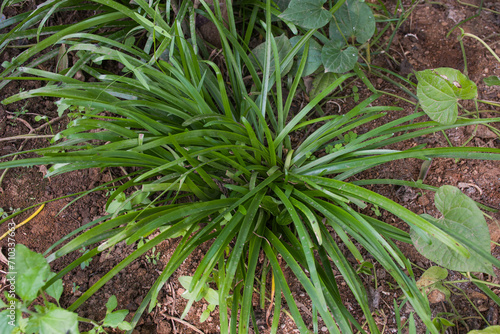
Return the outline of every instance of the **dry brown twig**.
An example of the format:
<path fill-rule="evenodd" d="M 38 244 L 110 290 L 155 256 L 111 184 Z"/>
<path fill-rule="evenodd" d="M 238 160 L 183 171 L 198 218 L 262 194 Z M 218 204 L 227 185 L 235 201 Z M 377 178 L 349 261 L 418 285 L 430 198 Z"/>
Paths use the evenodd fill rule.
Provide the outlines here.
<path fill-rule="evenodd" d="M 205 333 L 194 326 L 187 322 L 183 320 L 169 315 L 164 313 L 163 311 L 158 312 L 164 317 L 167 319 L 175 321 L 180 323 L 188 327 L 198 333 L 203 334 Z"/>
<path fill-rule="evenodd" d="M 25 120 L 21 118 L 12 116 L 7 116 L 8 119 L 11 119 L 18 120 L 26 126 L 29 130 L 28 134 L 22 136 L 27 136 L 21 144 L 18 149 L 18 151 L 21 151 L 26 143 L 27 143 L 28 139 L 33 139 L 29 136 L 36 132 L 62 119 L 65 116 L 62 116 L 58 117 L 46 122 L 40 126 L 36 128 L 34 128 Z M 0 177 L 0 193 L 3 193 L 3 190 L 1 186 L 7 172 L 10 168 L 6 168 Z M 17 155 L 11 160 L 14 161 L 17 159 L 18 155 Z M 38 138 L 42 138 L 43 137 L 41 136 L 36 137 Z M 46 138 L 46 136 L 42 136 L 45 138 Z M 21 138 L 16 138 L 19 139 Z"/>

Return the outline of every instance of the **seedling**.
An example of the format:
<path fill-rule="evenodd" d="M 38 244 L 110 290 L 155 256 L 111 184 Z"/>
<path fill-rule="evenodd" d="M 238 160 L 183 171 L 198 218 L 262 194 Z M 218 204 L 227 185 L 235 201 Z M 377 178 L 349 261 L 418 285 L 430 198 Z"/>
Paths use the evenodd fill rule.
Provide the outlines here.
<path fill-rule="evenodd" d="M 199 320 L 201 323 L 207 320 L 211 312 L 215 310 L 215 308 L 219 303 L 218 292 L 208 286 L 208 283 L 204 285 L 203 289 L 196 295 L 189 291 L 193 277 L 189 276 L 179 276 L 179 281 L 183 287 L 186 291 L 182 295 L 183 298 L 190 300 L 198 301 L 204 298 L 208 303 L 207 309 L 201 315 Z"/>
<path fill-rule="evenodd" d="M 381 215 L 381 213 L 379 209 L 378 205 L 374 205 L 371 209 L 375 214 L 378 217 L 382 216 Z"/>
<path fill-rule="evenodd" d="M 18 117 L 22 116 L 29 112 L 28 108 L 27 110 L 28 102 L 26 102 L 21 108 L 15 111 L 14 112 L 15 117 L 14 119 Z"/>
<path fill-rule="evenodd" d="M 447 329 L 450 327 L 454 327 L 455 325 L 447 319 L 443 317 L 442 318 L 443 313 L 441 313 L 433 319 L 433 323 L 440 332 L 441 334 L 445 334 Z M 454 316 L 456 315 L 448 313 L 447 314 Z"/>
<path fill-rule="evenodd" d="M 372 263 L 368 261 L 363 261 L 365 262 L 360 263 L 357 270 L 356 271 L 357 274 L 360 274 L 371 275 L 374 267 Z"/>
<path fill-rule="evenodd" d="M 160 256 L 161 252 L 160 251 L 156 252 L 156 247 L 152 247 L 154 248 L 151 251 L 151 255 L 146 255 L 146 261 L 147 259 L 148 263 L 153 263 L 151 264 L 157 265 L 157 261 L 159 261 Z"/>
<path fill-rule="evenodd" d="M 0 215 L 1 219 L 4 219 L 8 217 L 8 213 L 6 212 L 5 211 L 3 208 L 0 208 Z"/>
<path fill-rule="evenodd" d="M 84 261 L 80 264 L 81 269 L 83 270 L 90 265 L 90 263 L 92 260 L 92 258 L 90 258 Z M 83 247 L 79 250 L 82 255 L 82 256 L 88 253 L 89 251 L 89 249 L 86 249 L 85 245 L 84 247 Z"/>
<path fill-rule="evenodd" d="M 9 207 L 9 211 L 4 210 L 6 209 L 0 208 L 0 219 L 4 219 L 8 217 L 8 216 L 16 213 L 21 210 L 20 209 L 20 208 L 13 209 L 12 207 Z"/>

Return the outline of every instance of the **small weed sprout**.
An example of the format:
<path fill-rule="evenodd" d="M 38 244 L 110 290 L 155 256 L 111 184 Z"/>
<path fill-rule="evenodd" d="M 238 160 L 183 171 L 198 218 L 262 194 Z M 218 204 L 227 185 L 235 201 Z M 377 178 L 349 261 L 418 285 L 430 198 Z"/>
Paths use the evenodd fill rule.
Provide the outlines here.
<path fill-rule="evenodd" d="M 90 265 L 90 263 L 92 260 L 92 258 L 90 258 L 84 261 L 80 264 L 81 269 L 83 270 Z M 89 248 L 88 250 L 85 246 L 78 251 L 83 254 L 82 255 L 82 256 L 88 253 L 89 252 Z"/>

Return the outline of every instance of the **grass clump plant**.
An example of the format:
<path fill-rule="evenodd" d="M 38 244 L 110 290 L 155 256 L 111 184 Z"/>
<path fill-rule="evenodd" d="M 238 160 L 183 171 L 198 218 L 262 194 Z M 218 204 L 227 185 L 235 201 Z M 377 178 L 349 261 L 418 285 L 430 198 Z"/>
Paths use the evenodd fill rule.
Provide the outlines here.
<path fill-rule="evenodd" d="M 160 232 L 135 250 L 80 296 L 67 310 L 74 311 L 121 270 L 165 240 L 182 235 L 182 239 L 130 323 L 135 326 L 143 313 L 154 310 L 160 289 L 196 248 L 211 239 L 212 243 L 191 279 L 185 282 L 189 292 L 185 315 L 195 301 L 205 297 L 208 282 L 216 282 L 221 333 L 247 333 L 254 314 L 252 300 L 260 255 L 264 254 L 270 266 L 274 284 L 274 315 L 270 332 L 277 333 L 280 311 L 285 302 L 301 334 L 309 331 L 290 290 L 284 271 L 285 263 L 312 300 L 314 327 L 320 317 L 331 333 L 380 332 L 369 308 L 365 287 L 333 233 L 360 263 L 365 261 L 357 247 L 363 247 L 392 277 L 431 333 L 439 333 L 432 321 L 428 300 L 416 284 L 411 265 L 393 241 L 412 243 L 410 234 L 356 210 L 370 204 L 393 213 L 410 226 L 421 245 L 437 240 L 459 257 L 478 256 L 490 265 L 500 263 L 473 240 L 465 238 L 443 224 L 420 216 L 383 196 L 363 188 L 361 184 L 390 182 L 438 190 L 421 184 L 396 180 L 363 180 L 358 183 L 347 181 L 350 177 L 389 161 L 409 158 L 428 159 L 441 157 L 500 160 L 499 149 L 465 147 L 428 149 L 420 145 L 404 151 L 386 149 L 390 144 L 455 127 L 497 121 L 493 119 L 459 119 L 453 124 L 442 124 L 432 121 L 417 122 L 424 113 L 418 112 L 392 121 L 364 133 L 356 129 L 401 108 L 372 105 L 381 94 L 373 94 L 340 115 L 315 116 L 316 108 L 322 99 L 356 75 L 349 72 L 340 74 L 299 111 L 293 113 L 291 107 L 306 65 L 306 57 L 299 58 L 295 75 L 289 79 L 285 74 L 301 49 L 307 55 L 315 30 L 308 30 L 287 52 L 281 53 L 272 32 L 271 2 L 267 0 L 265 22 L 252 22 L 241 32 L 237 30 L 231 2 L 227 1 L 228 23 L 224 24 L 221 12 L 202 1 L 197 13 L 211 20 L 221 35 L 223 67 L 203 57 L 202 46 L 185 37 L 184 17 L 189 17 L 190 2 L 182 2 L 175 15 L 159 3 L 150 4 L 140 0 L 125 5 L 111 0 L 96 0 L 85 6 L 98 6 L 102 13 L 51 35 L 11 61 L 2 74 L 5 80 L 38 78 L 48 82 L 44 87 L 20 93 L 4 100 L 8 103 L 37 96 L 57 97 L 60 110 L 69 110 L 72 119 L 67 128 L 56 135 L 51 147 L 35 150 L 41 157 L 0 163 L 0 168 L 49 164 L 47 177 L 80 169 L 120 167 L 129 168 L 129 178 L 110 194 L 107 205 L 109 216 L 89 224 L 88 229 L 47 255 L 48 263 L 85 247 L 90 249 L 49 280 L 45 289 L 74 268 L 123 241 L 132 244 Z M 78 61 L 57 74 L 22 65 L 52 43 L 65 43 L 68 53 L 77 55 Z M 339 271 L 363 311 L 368 329 L 364 328 L 342 302 L 333 268 Z M 265 33 L 261 59 L 257 59 L 241 36 L 252 36 L 257 24 Z M 318 127 L 298 143 L 291 139 L 297 132 L 313 125 Z M 111 73 L 100 66 L 104 61 L 122 65 L 123 73 Z M 120 31 L 96 34 L 93 28 L 120 26 Z M 83 82 L 72 78 L 79 71 L 96 82 Z M 28 16 L 18 26 L 19 35 L 30 22 Z M 36 21 L 46 16 L 35 10 Z M 61 7 L 73 3 L 60 1 Z"/>

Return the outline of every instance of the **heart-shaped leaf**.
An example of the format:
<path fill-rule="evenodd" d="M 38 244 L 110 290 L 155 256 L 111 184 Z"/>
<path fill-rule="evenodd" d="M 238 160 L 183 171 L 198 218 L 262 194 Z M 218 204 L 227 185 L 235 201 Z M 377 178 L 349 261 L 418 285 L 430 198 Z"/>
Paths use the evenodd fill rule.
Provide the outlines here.
<path fill-rule="evenodd" d="M 423 273 L 421 277 L 416 283 L 417 287 L 422 288 L 430 286 L 435 284 L 443 280 L 448 276 L 448 272 L 446 269 L 436 266 L 432 266 Z"/>
<path fill-rule="evenodd" d="M 30 318 L 25 332 L 29 334 L 34 333 L 42 333 L 65 334 L 74 334 L 79 333 L 78 326 L 78 314 L 59 308 L 54 308 L 45 313 L 36 313 Z"/>
<path fill-rule="evenodd" d="M 440 219 L 436 219 L 429 215 L 421 215 L 427 220 L 437 226 L 442 226 L 455 231 L 476 244 L 486 252 L 490 252 L 490 236 L 487 224 L 482 213 L 474 202 L 457 188 L 450 186 L 443 186 L 436 191 L 435 200 L 435 206 L 444 216 Z M 413 228 L 410 232 L 411 239 L 416 248 L 421 254 L 439 265 L 452 270 L 467 272 L 481 272 L 493 274 L 491 263 L 482 259 L 482 257 L 472 250 L 468 249 L 471 254 L 470 258 L 466 258 L 451 249 L 439 240 L 430 235 L 431 244 L 425 243 Z M 420 231 L 422 234 L 427 232 Z"/>
<path fill-rule="evenodd" d="M 103 326 L 113 327 L 117 327 L 125 318 L 129 312 L 129 310 L 120 310 L 113 312 L 106 315 L 104 320 L 103 322 Z"/>
<path fill-rule="evenodd" d="M 17 260 L 15 269 L 16 273 L 16 294 L 26 302 L 29 302 L 33 300 L 38 296 L 38 292 L 45 284 L 51 274 L 49 265 L 46 260 L 42 255 L 32 251 L 22 244 L 19 244 L 15 246 Z"/>
<path fill-rule="evenodd" d="M 500 326 L 496 325 L 497 326 L 490 326 L 482 330 L 473 330 L 467 333 L 468 334 L 499 334 L 500 332 Z"/>
<path fill-rule="evenodd" d="M 373 35 L 375 31 L 375 21 L 374 16 L 369 6 L 365 3 L 358 0 L 347 0 L 334 14 L 334 19 L 331 20 L 329 30 L 331 39 L 347 42 L 351 38 L 355 38 L 358 43 L 362 44 L 368 41 Z"/>
<path fill-rule="evenodd" d="M 325 89 L 329 86 L 336 80 L 337 80 L 339 76 L 338 74 L 329 72 L 330 73 L 320 73 L 316 75 L 312 83 L 311 89 L 309 93 L 309 97 L 312 99 L 316 97 L 318 95 Z"/>
<path fill-rule="evenodd" d="M 455 69 L 451 68 L 438 68 L 433 71 L 438 74 L 441 78 L 445 79 L 454 91 L 457 98 L 462 99 L 472 99 L 477 97 L 477 86 L 463 74 L 459 71 Z"/>
<path fill-rule="evenodd" d="M 338 42 L 332 41 L 323 47 L 322 54 L 322 61 L 326 72 L 341 73 L 347 72 L 353 69 L 358 59 L 358 50 L 352 46 L 342 49 L 344 47 Z"/>
<path fill-rule="evenodd" d="M 305 67 L 302 74 L 302 77 L 310 75 L 314 72 L 323 64 L 321 56 L 322 52 L 322 46 L 315 40 L 311 39 L 310 41 L 308 53 Z M 297 52 L 298 60 L 294 64 L 290 72 L 291 74 L 295 74 L 299 68 L 300 62 L 303 56 L 304 50 L 304 46 Z M 303 36 L 295 36 L 290 39 L 291 44 L 293 48 Z"/>
<path fill-rule="evenodd" d="M 439 68 L 434 70 L 426 70 L 415 73 L 418 80 L 417 91 L 417 96 L 424 112 L 433 120 L 446 125 L 455 123 L 458 115 L 458 100 L 463 99 L 471 99 L 477 96 L 477 86 L 465 76 L 457 70 L 449 68 Z"/>
<path fill-rule="evenodd" d="M 112 295 L 108 300 L 106 304 L 107 313 L 109 313 L 113 311 L 117 306 L 118 304 L 117 299 L 115 295 Z"/>
<path fill-rule="evenodd" d="M 62 279 L 60 279 L 56 281 L 45 290 L 49 295 L 53 297 L 54 297 L 58 302 L 64 290 Z M 55 274 L 56 273 L 51 273 L 47 278 L 47 280 L 51 279 Z"/>
<path fill-rule="evenodd" d="M 292 0 L 287 8 L 279 17 L 307 29 L 315 29 L 323 27 L 329 22 L 332 17 L 329 11 L 324 8 L 323 5 L 327 0 Z"/>
<path fill-rule="evenodd" d="M 278 52 L 279 59 L 280 61 L 284 59 L 293 47 L 288 37 L 283 34 L 283 35 L 276 37 L 275 40 Z M 264 66 L 265 57 L 266 43 L 262 43 L 253 49 L 252 52 L 254 56 L 250 55 L 251 62 L 258 68 Z M 275 69 L 274 55 L 272 53 L 271 56 L 270 73 L 273 73 Z M 290 63 L 284 70 L 281 74 L 284 75 L 288 73 L 292 67 L 293 63 Z M 255 61 L 255 57 L 256 58 L 259 64 Z"/>
<path fill-rule="evenodd" d="M 488 86 L 492 86 L 495 85 L 500 86 L 500 77 L 496 76 L 490 76 L 488 77 L 483 79 L 484 83 Z"/>

